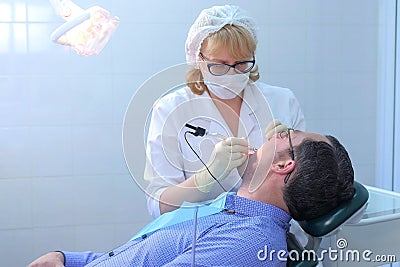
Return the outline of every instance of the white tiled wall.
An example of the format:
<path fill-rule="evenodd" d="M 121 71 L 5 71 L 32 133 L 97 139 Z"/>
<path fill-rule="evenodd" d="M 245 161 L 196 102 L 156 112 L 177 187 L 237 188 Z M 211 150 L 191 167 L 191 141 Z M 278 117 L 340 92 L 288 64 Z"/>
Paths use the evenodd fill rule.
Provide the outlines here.
<path fill-rule="evenodd" d="M 129 100 L 139 86 L 153 74 L 165 68 L 185 61 L 184 44 L 188 29 L 200 10 L 215 4 L 223 4 L 227 1 L 152 0 L 148 1 L 74 1 L 84 9 L 96 4 L 107 8 L 111 13 L 120 17 L 120 25 L 100 55 L 87 58 L 78 56 L 68 48 L 51 43 L 49 37 L 52 31 L 62 23 L 46 0 L 5 0 L 0 2 L 0 266 L 23 266 L 48 250 L 107 250 L 127 240 L 150 219 L 146 210 L 144 195 L 130 176 L 125 165 L 122 148 L 122 123 Z M 369 184 L 374 182 L 376 106 L 378 3 L 374 0 L 341 0 L 331 1 L 309 0 L 286 0 L 248 1 L 229 1 L 241 6 L 251 13 L 260 27 L 257 57 L 263 81 L 291 88 L 303 106 L 309 130 L 333 134 L 339 137 L 348 148 L 355 165 L 357 179 Z M 144 155 L 138 155 L 139 163 Z"/>

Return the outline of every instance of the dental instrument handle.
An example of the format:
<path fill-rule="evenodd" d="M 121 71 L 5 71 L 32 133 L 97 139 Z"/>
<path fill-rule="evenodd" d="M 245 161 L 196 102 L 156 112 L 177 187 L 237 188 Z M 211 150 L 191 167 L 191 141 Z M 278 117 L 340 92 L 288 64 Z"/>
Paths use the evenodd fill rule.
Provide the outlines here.
<path fill-rule="evenodd" d="M 217 133 L 208 133 L 207 131 L 206 135 L 214 136 L 215 137 L 220 140 L 226 140 L 224 139 L 229 138 L 221 134 Z M 251 155 L 255 153 L 255 151 L 256 153 L 258 149 L 253 147 L 249 147 L 249 155 Z"/>
<path fill-rule="evenodd" d="M 217 133 L 208 133 L 207 131 L 207 135 L 213 136 L 220 140 L 224 140 L 228 138 L 228 137 L 225 136 L 221 134 Z"/>

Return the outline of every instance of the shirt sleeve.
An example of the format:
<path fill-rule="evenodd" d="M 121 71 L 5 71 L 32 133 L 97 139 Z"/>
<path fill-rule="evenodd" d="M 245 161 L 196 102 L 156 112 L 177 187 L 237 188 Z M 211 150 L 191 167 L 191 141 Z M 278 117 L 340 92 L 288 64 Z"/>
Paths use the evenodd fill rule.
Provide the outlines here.
<path fill-rule="evenodd" d="M 97 253 L 88 251 L 86 252 L 72 252 L 62 251 L 64 255 L 65 259 L 65 267 L 82 267 L 91 262 L 99 257 L 105 253 Z"/>
<path fill-rule="evenodd" d="M 286 261 L 283 261 L 274 256 L 269 257 L 269 251 L 274 248 L 269 240 L 262 234 L 244 230 L 239 234 L 233 234 L 222 229 L 221 235 L 214 235 L 210 237 L 206 236 L 199 238 L 197 243 L 178 256 L 172 261 L 165 265 L 163 267 L 190 266 L 243 266 L 247 266 L 258 267 L 256 266 L 271 267 L 286 266 Z M 193 257 L 193 246 L 195 249 L 195 253 Z M 282 252 L 287 253 L 283 249 Z"/>

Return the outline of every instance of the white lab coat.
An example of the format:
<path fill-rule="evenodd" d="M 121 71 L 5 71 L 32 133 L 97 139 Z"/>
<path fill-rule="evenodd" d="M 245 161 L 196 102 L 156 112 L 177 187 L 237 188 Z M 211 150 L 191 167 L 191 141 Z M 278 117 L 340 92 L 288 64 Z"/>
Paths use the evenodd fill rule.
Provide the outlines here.
<path fill-rule="evenodd" d="M 184 126 L 188 123 L 205 128 L 209 132 L 215 132 L 227 136 L 233 136 L 229 128 L 207 92 L 202 95 L 194 95 L 187 86 L 167 94 L 154 104 L 146 142 L 146 151 L 147 157 L 144 178 L 150 182 L 146 189 L 148 209 L 153 218 L 160 215 L 158 200 L 161 194 L 167 187 L 178 184 L 182 182 L 204 166 L 185 141 L 185 132 L 191 130 Z M 259 148 L 265 140 L 265 128 L 272 119 L 278 119 L 283 123 L 297 130 L 305 131 L 305 124 L 304 117 L 299 104 L 293 93 L 289 89 L 272 86 L 258 82 L 248 85 L 244 92 L 243 102 L 240 113 L 240 119 L 237 137 L 243 137 L 247 139 L 251 147 Z M 211 136 L 197 137 L 186 133 L 187 140 L 203 161 L 207 164 L 216 143 L 220 141 Z M 236 191 L 242 181 L 239 172 L 235 169 L 221 182 L 225 189 Z M 210 193 L 210 197 L 215 197 L 223 192 L 221 187 L 215 185 L 214 190 Z"/>

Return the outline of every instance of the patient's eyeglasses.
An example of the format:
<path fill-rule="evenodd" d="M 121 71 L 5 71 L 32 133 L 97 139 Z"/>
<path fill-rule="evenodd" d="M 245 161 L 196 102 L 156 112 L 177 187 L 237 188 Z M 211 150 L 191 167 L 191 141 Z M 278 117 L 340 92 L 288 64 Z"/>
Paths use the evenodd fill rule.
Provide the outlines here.
<path fill-rule="evenodd" d="M 294 160 L 294 151 L 291 138 L 290 131 L 294 131 L 294 129 L 290 128 L 285 131 L 279 133 L 279 134 L 281 138 L 285 138 L 287 137 L 289 141 L 289 153 L 291 157 L 292 160 Z M 286 176 L 284 179 L 284 183 L 286 184 L 287 183 L 289 179 L 291 174 L 294 171 L 290 171 Z"/>

